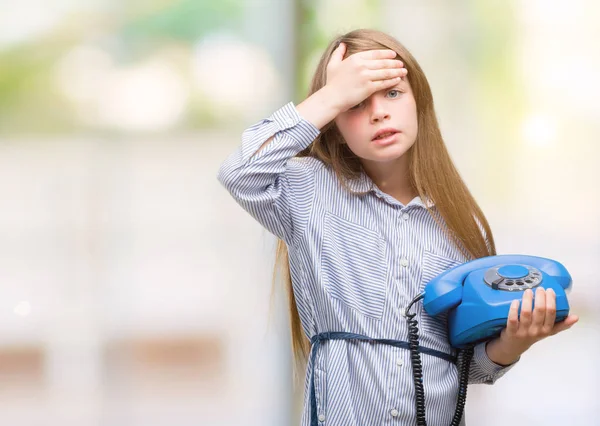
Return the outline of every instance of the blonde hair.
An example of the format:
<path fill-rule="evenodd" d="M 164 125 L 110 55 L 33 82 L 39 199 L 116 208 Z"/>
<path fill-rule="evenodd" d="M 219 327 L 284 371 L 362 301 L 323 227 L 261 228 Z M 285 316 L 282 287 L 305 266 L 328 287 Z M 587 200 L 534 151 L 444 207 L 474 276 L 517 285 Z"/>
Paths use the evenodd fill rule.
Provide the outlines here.
<path fill-rule="evenodd" d="M 342 41 L 346 46 L 346 57 L 358 52 L 376 49 L 393 49 L 408 71 L 407 77 L 416 102 L 418 122 L 418 132 L 416 140 L 411 149 L 404 154 L 409 156 L 409 170 L 410 184 L 423 200 L 430 199 L 435 205 L 436 213 L 428 207 L 428 211 L 464 256 L 469 260 L 495 254 L 495 244 L 488 222 L 453 164 L 442 137 L 435 112 L 431 89 L 423 71 L 411 53 L 396 39 L 380 31 L 369 29 L 357 29 L 333 40 L 322 55 L 312 79 L 308 96 L 322 88 L 326 82 L 326 68 L 332 53 Z M 332 167 L 342 185 L 349 189 L 345 183 L 346 179 L 355 178 L 361 173 L 362 168 L 359 158 L 351 152 L 346 144 L 338 143 L 342 137 L 333 121 L 321 129 L 320 134 L 312 144 L 297 156 L 313 156 Z M 280 268 L 288 295 L 292 343 L 296 369 L 305 366 L 310 349 L 310 342 L 303 331 L 294 296 L 290 274 L 288 252 L 284 240 L 278 240 L 277 244 L 274 273 L 274 282 Z"/>

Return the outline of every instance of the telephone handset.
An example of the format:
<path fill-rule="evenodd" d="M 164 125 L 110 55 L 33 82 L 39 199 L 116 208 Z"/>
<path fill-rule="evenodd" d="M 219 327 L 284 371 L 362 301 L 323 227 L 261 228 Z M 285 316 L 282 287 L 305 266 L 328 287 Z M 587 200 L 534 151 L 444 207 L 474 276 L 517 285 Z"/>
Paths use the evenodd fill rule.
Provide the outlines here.
<path fill-rule="evenodd" d="M 521 300 L 524 291 L 529 288 L 535 291 L 538 286 L 547 289 L 552 288 L 556 295 L 556 323 L 563 320 L 569 315 L 569 304 L 565 294 L 571 290 L 572 284 L 571 276 L 563 265 L 551 259 L 524 255 L 496 255 L 473 260 L 450 269 L 437 276 L 426 285 L 423 300 L 423 307 L 428 314 L 434 316 L 448 310 L 448 327 L 450 343 L 454 348 L 463 348 L 494 337 L 506 326 L 511 302 L 515 299 Z"/>

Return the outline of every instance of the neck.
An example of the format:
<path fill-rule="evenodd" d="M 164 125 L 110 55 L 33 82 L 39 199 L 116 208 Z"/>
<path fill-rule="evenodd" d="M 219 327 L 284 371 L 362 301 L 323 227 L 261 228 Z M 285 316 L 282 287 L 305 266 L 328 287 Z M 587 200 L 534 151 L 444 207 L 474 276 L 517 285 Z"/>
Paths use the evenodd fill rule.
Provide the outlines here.
<path fill-rule="evenodd" d="M 363 160 L 362 162 L 365 172 L 380 190 L 390 195 L 405 205 L 418 195 L 417 191 L 411 186 L 409 177 L 408 166 L 408 157 L 404 155 L 395 161 L 387 163 L 378 162 Z"/>

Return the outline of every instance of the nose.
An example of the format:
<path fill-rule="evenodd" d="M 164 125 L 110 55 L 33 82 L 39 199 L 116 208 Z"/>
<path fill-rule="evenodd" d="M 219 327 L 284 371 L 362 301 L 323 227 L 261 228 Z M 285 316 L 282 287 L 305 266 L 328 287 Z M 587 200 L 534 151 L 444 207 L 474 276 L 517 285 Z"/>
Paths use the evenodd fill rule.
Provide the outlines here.
<path fill-rule="evenodd" d="M 371 123 L 377 123 L 385 120 L 391 118 L 386 108 L 385 103 L 383 100 L 376 96 L 372 96 L 370 102 L 370 117 Z"/>

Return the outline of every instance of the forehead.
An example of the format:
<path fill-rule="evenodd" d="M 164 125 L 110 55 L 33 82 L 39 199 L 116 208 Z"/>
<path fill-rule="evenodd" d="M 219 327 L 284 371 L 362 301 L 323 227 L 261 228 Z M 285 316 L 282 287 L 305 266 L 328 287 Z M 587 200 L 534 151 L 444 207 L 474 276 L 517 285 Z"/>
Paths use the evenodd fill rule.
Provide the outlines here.
<path fill-rule="evenodd" d="M 403 77 L 401 81 L 397 84 L 388 88 L 384 89 L 382 89 L 379 91 L 374 93 L 385 93 L 390 90 L 395 90 L 395 89 L 403 91 L 408 93 L 411 92 L 411 88 L 410 84 L 408 80 L 406 80 L 406 77 Z"/>
<path fill-rule="evenodd" d="M 399 83 L 392 87 L 393 88 L 397 88 L 409 91 L 411 88 L 410 84 L 407 78 L 406 77 L 402 77 L 401 81 Z"/>

